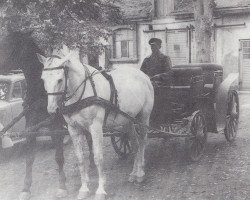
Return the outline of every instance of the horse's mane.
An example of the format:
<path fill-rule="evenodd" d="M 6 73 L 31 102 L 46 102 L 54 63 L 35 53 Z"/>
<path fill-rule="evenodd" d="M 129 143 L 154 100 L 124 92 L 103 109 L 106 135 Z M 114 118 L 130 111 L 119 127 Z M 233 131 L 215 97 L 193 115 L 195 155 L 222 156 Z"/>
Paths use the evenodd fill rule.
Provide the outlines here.
<path fill-rule="evenodd" d="M 12 32 L 2 39 L 0 43 L 0 73 L 7 73 L 12 70 L 21 69 L 24 74 L 27 84 L 27 93 L 31 99 L 35 98 L 39 98 L 40 95 L 44 95 L 45 93 L 44 87 L 42 82 L 41 77 L 43 66 L 39 61 L 35 53 L 43 54 L 43 53 L 35 42 L 30 33 L 20 32 L 22 31 L 15 31 L 17 32 Z"/>
<path fill-rule="evenodd" d="M 31 37 L 31 33 L 26 33 L 18 31 L 14 32 L 12 32 L 2 39 L 0 43 L 0 70 L 7 72 L 14 69 L 19 69 L 23 70 L 23 72 L 32 70 L 33 72 L 32 68 L 42 68 L 42 66 L 39 62 L 36 56 L 36 53 L 43 54 L 43 53 L 35 42 L 33 38 Z"/>

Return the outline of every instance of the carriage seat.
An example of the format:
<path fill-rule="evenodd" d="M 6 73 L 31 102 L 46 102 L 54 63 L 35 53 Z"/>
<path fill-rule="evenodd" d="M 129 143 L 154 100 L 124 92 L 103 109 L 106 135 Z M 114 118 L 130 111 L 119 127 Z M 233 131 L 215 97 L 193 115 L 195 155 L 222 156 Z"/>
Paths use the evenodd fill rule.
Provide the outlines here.
<path fill-rule="evenodd" d="M 223 77 L 223 67 L 220 65 L 212 63 L 194 63 L 196 64 L 192 64 L 178 65 L 174 67 L 177 68 L 197 68 L 202 69 L 202 73 L 204 77 L 204 92 L 205 94 L 214 93 L 217 89 L 222 81 Z"/>
<path fill-rule="evenodd" d="M 174 66 L 172 69 L 172 82 L 173 88 L 180 88 L 180 86 L 184 88 L 190 88 L 191 84 L 191 78 L 193 77 L 202 75 L 202 68 L 197 67 L 183 66 L 177 65 L 179 66 Z"/>
<path fill-rule="evenodd" d="M 192 106 L 192 104 L 196 101 L 197 97 L 201 96 L 203 92 L 204 82 L 202 72 L 203 74 L 203 72 L 202 68 L 189 66 L 174 66 L 172 69 L 173 73 L 172 74 L 172 81 L 171 92 L 172 100 L 171 98 L 172 105 L 172 109 L 173 115 L 178 116 L 180 116 L 188 112 Z"/>

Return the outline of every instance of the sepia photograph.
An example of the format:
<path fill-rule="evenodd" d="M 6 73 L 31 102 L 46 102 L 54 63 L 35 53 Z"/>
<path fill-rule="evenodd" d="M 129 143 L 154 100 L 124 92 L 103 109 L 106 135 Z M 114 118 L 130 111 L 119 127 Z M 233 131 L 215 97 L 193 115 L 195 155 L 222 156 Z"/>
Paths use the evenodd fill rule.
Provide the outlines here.
<path fill-rule="evenodd" d="M 246 200 L 250 198 L 250 0 L 0 0 L 0 200 Z"/>

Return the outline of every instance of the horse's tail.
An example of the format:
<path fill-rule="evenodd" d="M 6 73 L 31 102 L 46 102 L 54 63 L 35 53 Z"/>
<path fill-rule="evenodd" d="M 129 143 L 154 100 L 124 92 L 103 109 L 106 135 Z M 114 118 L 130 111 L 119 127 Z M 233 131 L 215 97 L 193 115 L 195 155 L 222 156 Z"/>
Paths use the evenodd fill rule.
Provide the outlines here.
<path fill-rule="evenodd" d="M 149 121 L 151 113 L 153 109 L 154 101 L 154 89 L 152 84 L 149 78 L 150 77 L 146 77 L 145 82 L 146 82 L 145 86 L 147 86 L 148 95 L 147 93 L 146 96 L 145 102 L 141 111 L 137 116 L 137 120 L 138 119 L 144 124 L 149 125 Z"/>

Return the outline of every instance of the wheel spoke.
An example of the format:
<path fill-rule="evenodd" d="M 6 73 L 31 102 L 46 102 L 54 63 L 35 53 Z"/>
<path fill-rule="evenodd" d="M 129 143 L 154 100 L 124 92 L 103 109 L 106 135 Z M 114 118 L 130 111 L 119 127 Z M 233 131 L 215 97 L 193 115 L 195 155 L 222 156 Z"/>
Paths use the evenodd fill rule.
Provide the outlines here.
<path fill-rule="evenodd" d="M 204 118 L 201 112 L 197 112 L 193 117 L 190 129 L 191 133 L 194 137 L 194 138 L 190 139 L 192 138 L 187 139 L 188 143 L 187 143 L 189 150 L 190 157 L 193 161 L 197 161 L 201 156 L 201 155 L 204 150 L 205 145 L 206 141 L 206 134 L 205 123 Z"/>
<path fill-rule="evenodd" d="M 230 93 L 230 100 L 228 103 L 228 113 L 226 121 L 225 133 L 226 139 L 230 142 L 232 142 L 235 138 L 237 134 L 238 125 L 239 115 L 239 104 L 238 97 L 237 93 L 233 91 L 234 92 Z"/>

